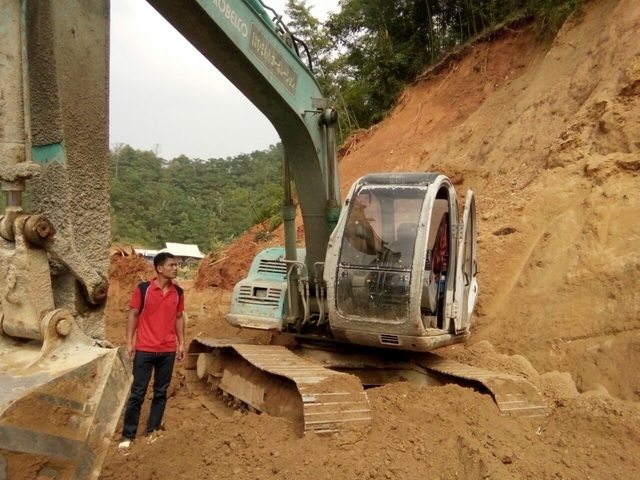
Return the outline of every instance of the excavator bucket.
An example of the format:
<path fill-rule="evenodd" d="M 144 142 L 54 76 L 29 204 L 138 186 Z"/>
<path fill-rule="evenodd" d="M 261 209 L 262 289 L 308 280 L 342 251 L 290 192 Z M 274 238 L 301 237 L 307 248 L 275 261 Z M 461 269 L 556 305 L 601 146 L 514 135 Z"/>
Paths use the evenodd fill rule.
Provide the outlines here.
<path fill-rule="evenodd" d="M 110 441 L 124 403 L 130 383 L 130 369 L 128 365 L 128 356 L 123 348 L 103 348 L 79 329 L 71 316 L 58 311 L 43 320 L 49 330 L 44 342 L 16 340 L 5 335 L 0 338 L 0 479 L 40 478 L 85 480 L 98 478 Z"/>

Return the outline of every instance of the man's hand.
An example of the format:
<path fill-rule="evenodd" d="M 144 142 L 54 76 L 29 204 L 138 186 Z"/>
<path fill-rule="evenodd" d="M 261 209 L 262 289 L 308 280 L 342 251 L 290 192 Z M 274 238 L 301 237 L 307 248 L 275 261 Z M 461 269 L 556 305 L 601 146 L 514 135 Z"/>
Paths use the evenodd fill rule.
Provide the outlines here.
<path fill-rule="evenodd" d="M 139 309 L 134 308 L 130 308 L 129 310 L 126 327 L 126 333 L 125 337 L 126 343 L 126 348 L 132 361 L 135 351 L 135 338 L 137 329 L 139 313 Z M 138 288 L 136 288 L 136 292 L 140 292 Z"/>
<path fill-rule="evenodd" d="M 134 346 L 133 341 L 127 341 L 126 344 L 126 348 L 128 352 L 130 357 L 133 358 L 134 352 Z"/>
<path fill-rule="evenodd" d="M 177 358 L 179 362 L 183 362 L 185 358 L 186 355 L 184 345 L 180 344 L 179 344 L 177 348 Z"/>

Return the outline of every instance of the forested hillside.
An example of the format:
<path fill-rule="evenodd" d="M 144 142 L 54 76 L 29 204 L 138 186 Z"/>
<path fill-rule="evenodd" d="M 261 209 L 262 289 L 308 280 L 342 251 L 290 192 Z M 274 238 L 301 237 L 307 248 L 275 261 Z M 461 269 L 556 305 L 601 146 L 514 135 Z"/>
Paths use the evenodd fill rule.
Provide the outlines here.
<path fill-rule="evenodd" d="M 272 221 L 278 223 L 282 185 L 282 152 L 280 146 L 272 146 L 268 149 L 225 159 L 194 160 L 181 156 L 169 161 L 162 159 L 150 151 L 139 151 L 127 145 L 114 148 L 111 153 L 111 204 L 112 240 L 116 242 L 126 242 L 150 248 L 163 247 L 165 241 L 196 244 L 204 251 L 208 251 L 230 240 L 258 222 L 275 217 Z"/>

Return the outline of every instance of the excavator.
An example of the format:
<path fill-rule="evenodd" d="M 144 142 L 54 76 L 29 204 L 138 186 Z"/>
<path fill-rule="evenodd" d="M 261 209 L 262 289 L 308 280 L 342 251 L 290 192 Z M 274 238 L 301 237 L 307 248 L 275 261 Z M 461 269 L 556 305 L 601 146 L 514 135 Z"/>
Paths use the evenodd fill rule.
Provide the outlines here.
<path fill-rule="evenodd" d="M 235 85 L 273 124 L 283 143 L 285 247 L 265 250 L 256 256 L 246 279 L 235 286 L 228 322 L 240 328 L 279 332 L 295 338 L 296 346 L 255 345 L 236 338 L 196 338 L 190 344 L 185 367 L 188 385 L 205 406 L 219 413 L 215 393 L 231 404 L 287 419 L 298 433 L 327 433 L 367 426 L 372 417 L 365 387 L 408 380 L 419 385 L 466 384 L 490 393 L 504 414 L 544 415 L 544 405 L 534 387 L 521 378 L 468 367 L 430 353 L 434 349 L 468 340 L 472 313 L 478 295 L 476 215 L 473 192 L 468 190 L 462 210 L 452 181 L 440 173 L 383 173 L 366 175 L 355 182 L 345 200 L 341 201 L 336 142 L 337 114 L 321 94 L 308 48 L 262 0 L 147 0 L 176 29 Z M 0 478 L 97 479 L 129 388 L 131 376 L 128 355 L 105 340 L 109 229 L 108 154 L 108 84 L 109 0 L 0 0 L 0 180 L 5 202 L 0 231 Z M 294 183 L 305 232 L 305 248 L 296 245 Z"/>

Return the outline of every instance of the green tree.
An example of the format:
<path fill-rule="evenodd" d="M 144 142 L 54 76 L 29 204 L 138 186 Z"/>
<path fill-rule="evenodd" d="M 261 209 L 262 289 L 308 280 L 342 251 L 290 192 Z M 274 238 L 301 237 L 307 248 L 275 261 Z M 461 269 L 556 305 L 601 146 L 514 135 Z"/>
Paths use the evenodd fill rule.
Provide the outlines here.
<path fill-rule="evenodd" d="M 226 159 L 192 160 L 183 155 L 169 161 L 161 159 L 153 152 L 135 150 L 127 145 L 111 151 L 111 211 L 113 240 L 133 243 L 152 248 L 162 247 L 166 241 L 197 244 L 204 251 L 229 240 L 242 233 L 258 221 L 266 219 L 268 214 L 273 215 L 273 205 L 279 202 L 282 189 L 281 173 L 282 151 L 281 146 L 271 146 L 267 151 L 258 151 Z"/>
<path fill-rule="evenodd" d="M 406 84 L 416 78 L 427 66 L 440 60 L 445 54 L 491 27 L 519 16 L 536 16 L 542 29 L 555 31 L 569 14 L 580 7 L 580 0 L 397 0 L 393 2 L 386 0 L 340 0 L 340 12 L 330 15 L 325 27 L 339 55 L 331 57 L 332 87 L 328 90 L 334 100 L 338 100 L 337 91 L 341 97 L 342 109 L 350 113 L 347 127 L 368 127 L 385 117 Z"/>

